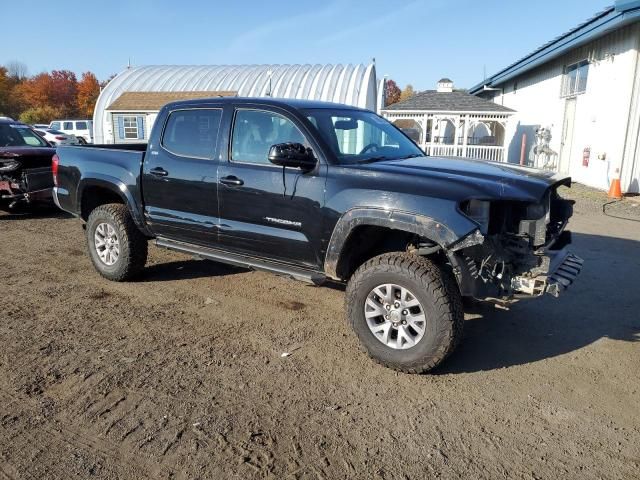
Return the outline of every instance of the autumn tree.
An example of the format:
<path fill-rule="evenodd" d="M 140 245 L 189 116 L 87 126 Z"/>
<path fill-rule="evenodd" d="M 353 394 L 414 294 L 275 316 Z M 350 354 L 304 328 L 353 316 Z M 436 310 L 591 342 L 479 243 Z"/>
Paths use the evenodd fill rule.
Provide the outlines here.
<path fill-rule="evenodd" d="M 22 110 L 23 109 L 34 108 L 48 104 L 51 91 L 51 79 L 48 73 L 41 73 L 23 82 L 16 86 L 15 91 L 16 96 Z"/>
<path fill-rule="evenodd" d="M 5 65 L 7 72 L 8 76 L 14 79 L 16 83 L 24 81 L 28 76 L 28 67 L 23 63 L 15 60 L 9 62 Z"/>
<path fill-rule="evenodd" d="M 11 114 L 12 108 L 10 104 L 12 89 L 13 91 L 13 83 L 5 67 L 0 66 L 0 116 L 7 116 Z"/>
<path fill-rule="evenodd" d="M 23 110 L 40 108 L 46 106 L 56 110 L 63 116 L 74 116 L 77 109 L 76 103 L 77 91 L 77 80 L 74 73 L 66 70 L 54 70 L 50 74 L 45 72 L 37 75 L 19 84 L 16 88 L 16 93 L 21 103 Z"/>
<path fill-rule="evenodd" d="M 75 73 L 67 70 L 54 70 L 50 73 L 52 90 L 48 105 L 62 109 L 66 116 L 74 116 L 77 110 L 77 97 L 78 83 Z"/>
<path fill-rule="evenodd" d="M 416 94 L 411 84 L 408 84 L 402 91 L 400 95 L 400 101 L 402 101 L 406 100 Z"/>
<path fill-rule="evenodd" d="M 95 104 L 100 93 L 100 84 L 95 75 L 91 72 L 86 72 L 82 74 L 81 80 L 77 83 L 77 95 L 76 102 L 78 114 L 82 117 L 91 118 L 93 115 Z"/>
<path fill-rule="evenodd" d="M 385 82 L 385 106 L 387 106 L 396 103 L 400 100 L 401 90 L 395 81 L 390 79 Z"/>

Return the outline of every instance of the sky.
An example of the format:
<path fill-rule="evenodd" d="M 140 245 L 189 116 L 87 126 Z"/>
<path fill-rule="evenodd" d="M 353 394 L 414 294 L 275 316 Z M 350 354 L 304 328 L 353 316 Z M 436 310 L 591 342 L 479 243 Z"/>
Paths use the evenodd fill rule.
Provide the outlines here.
<path fill-rule="evenodd" d="M 0 50 L 0 65 L 17 59 L 27 65 L 29 74 L 56 69 L 69 69 L 79 74 L 90 69 L 102 80 L 125 69 L 130 59 L 132 65 L 173 64 L 223 64 L 368 63 L 375 57 L 378 76 L 394 79 L 402 89 L 408 83 L 418 90 L 434 88 L 438 79 L 446 76 L 454 80 L 456 88 L 469 88 L 504 67 L 607 7 L 606 0 L 504 0 L 385 0 L 233 0 L 224 2 L 213 0 L 66 0 L 62 2 L 40 0 L 22 1 L 0 0 L 3 46 Z M 26 4 L 38 15 L 28 15 Z"/>

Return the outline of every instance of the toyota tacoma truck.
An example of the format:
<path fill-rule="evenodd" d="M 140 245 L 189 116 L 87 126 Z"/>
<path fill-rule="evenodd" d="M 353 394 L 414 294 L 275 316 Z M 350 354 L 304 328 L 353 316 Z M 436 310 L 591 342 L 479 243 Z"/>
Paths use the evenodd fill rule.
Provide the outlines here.
<path fill-rule="evenodd" d="M 55 153 L 55 149 L 26 125 L 6 118 L 0 118 L 0 208 L 10 208 L 29 203 L 42 202 L 51 202 L 53 184 L 52 167 L 52 158 Z"/>
<path fill-rule="evenodd" d="M 328 281 L 346 284 L 346 317 L 366 352 L 380 364 L 409 373 L 425 372 L 439 365 L 453 350 L 463 334 L 463 296 L 503 304 L 525 297 L 560 296 L 581 271 L 582 260 L 568 250 L 572 235 L 566 229 L 574 204 L 558 195 L 560 185 L 570 186 L 570 179 L 550 172 L 469 159 L 428 157 L 400 130 L 373 112 L 337 104 L 294 100 L 218 98 L 173 102 L 160 109 L 147 145 L 97 145 L 89 147 L 59 147 L 53 161 L 55 203 L 85 221 L 87 246 L 92 263 L 101 275 L 112 281 L 124 281 L 140 273 L 146 263 L 148 243 L 201 258 L 267 271 L 316 284 Z"/>

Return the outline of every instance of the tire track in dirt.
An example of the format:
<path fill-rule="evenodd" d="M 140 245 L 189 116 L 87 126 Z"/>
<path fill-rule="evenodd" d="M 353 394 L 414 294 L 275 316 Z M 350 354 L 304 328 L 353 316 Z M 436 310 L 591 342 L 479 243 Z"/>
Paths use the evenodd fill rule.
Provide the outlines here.
<path fill-rule="evenodd" d="M 82 230 L 74 219 L 0 220 L 0 268 L 6 280 L 0 300 L 0 311 L 9 312 L 0 323 L 0 402 L 8 417 L 0 426 L 0 457 L 23 478 L 84 478 L 90 475 L 104 479 L 172 476 L 178 478 L 323 478 L 532 477 L 576 476 L 588 469 L 594 476 L 631 478 L 638 468 L 640 436 L 634 413 L 623 406 L 634 404 L 634 379 L 628 380 L 629 389 L 607 391 L 607 368 L 620 375 L 629 370 L 634 353 L 626 344 L 605 340 L 583 351 L 499 369 L 460 371 L 425 377 L 400 376 L 375 366 L 358 353 L 355 342 L 343 321 L 342 291 L 314 287 L 260 273 L 247 273 L 152 248 L 149 269 L 137 282 L 122 285 L 106 282 L 94 272 L 84 253 Z M 528 328 L 513 327 L 505 314 L 491 318 L 499 327 L 476 328 L 473 340 L 494 349 L 501 345 L 490 337 L 516 342 L 536 335 L 550 323 L 537 317 Z M 526 325 L 528 309 L 520 309 L 511 316 Z M 463 345 L 460 358 L 468 358 L 475 346 Z M 19 400 L 5 400 L 3 390 L 19 395 Z M 452 365 L 471 365 L 453 357 Z M 294 350 L 290 357 L 280 358 L 281 352 Z"/>

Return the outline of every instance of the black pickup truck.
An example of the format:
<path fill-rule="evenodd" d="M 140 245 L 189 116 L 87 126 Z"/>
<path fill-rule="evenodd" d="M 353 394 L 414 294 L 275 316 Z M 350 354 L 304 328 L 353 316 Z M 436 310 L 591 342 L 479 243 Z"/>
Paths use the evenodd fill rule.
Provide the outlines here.
<path fill-rule="evenodd" d="M 572 238 L 566 228 L 573 204 L 556 193 L 559 185 L 570 185 L 570 179 L 546 172 L 466 159 L 425 157 L 422 151 L 396 127 L 370 111 L 329 103 L 265 99 L 221 98 L 175 102 L 161 108 L 147 145 L 96 145 L 89 147 L 59 147 L 53 162 L 56 205 L 84 220 L 90 257 L 97 270 L 109 280 L 124 281 L 139 273 L 147 259 L 147 241 L 153 239 L 158 246 L 204 258 L 271 272 L 317 284 L 327 281 L 346 283 L 346 317 L 369 355 L 382 364 L 406 372 L 424 372 L 436 366 L 452 351 L 462 335 L 464 296 L 501 303 L 546 294 L 557 296 L 571 284 L 581 269 L 582 261 L 566 249 Z"/>

